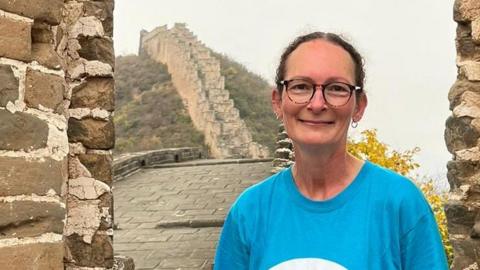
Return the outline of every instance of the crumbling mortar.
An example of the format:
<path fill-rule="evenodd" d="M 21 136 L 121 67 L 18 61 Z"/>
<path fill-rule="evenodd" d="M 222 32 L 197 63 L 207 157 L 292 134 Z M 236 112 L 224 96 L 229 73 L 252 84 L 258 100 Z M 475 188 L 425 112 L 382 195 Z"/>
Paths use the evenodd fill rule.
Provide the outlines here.
<path fill-rule="evenodd" d="M 63 243 L 63 235 L 59 234 L 51 233 L 46 233 L 36 237 L 32 237 L 12 238 L 0 239 L 0 248 L 7 247 L 17 246 L 22 245 L 36 244 L 45 243 Z"/>

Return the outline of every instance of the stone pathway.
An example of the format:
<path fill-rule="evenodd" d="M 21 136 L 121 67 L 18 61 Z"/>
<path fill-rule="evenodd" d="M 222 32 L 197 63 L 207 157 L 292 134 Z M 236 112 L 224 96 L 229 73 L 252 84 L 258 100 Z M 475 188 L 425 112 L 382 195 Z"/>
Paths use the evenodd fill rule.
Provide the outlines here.
<path fill-rule="evenodd" d="M 211 269 L 216 245 L 223 220 L 232 202 L 245 188 L 263 179 L 269 175 L 272 168 L 271 162 L 255 162 L 251 163 L 227 164 L 161 168 L 143 170 L 114 184 L 115 212 L 115 222 L 118 227 L 114 234 L 114 245 L 115 253 L 132 257 L 135 261 L 136 269 Z"/>

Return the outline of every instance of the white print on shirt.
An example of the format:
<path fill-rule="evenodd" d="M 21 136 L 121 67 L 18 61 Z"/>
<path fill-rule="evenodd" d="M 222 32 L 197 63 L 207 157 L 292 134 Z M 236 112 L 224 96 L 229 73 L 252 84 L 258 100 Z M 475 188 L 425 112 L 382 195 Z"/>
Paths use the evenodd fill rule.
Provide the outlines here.
<path fill-rule="evenodd" d="M 327 260 L 315 258 L 301 258 L 297 259 L 294 259 L 283 262 L 269 269 L 271 270 L 348 270 L 348 269 L 334 262 Z"/>

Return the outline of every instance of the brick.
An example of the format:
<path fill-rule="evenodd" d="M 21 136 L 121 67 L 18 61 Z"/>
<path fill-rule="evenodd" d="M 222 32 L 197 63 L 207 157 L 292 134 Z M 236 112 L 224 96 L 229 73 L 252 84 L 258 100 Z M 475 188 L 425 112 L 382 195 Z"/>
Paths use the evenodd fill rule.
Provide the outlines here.
<path fill-rule="evenodd" d="M 102 267 L 109 268 L 113 267 L 113 249 L 112 240 L 110 236 L 103 234 L 97 233 L 93 238 L 92 243 L 88 244 L 82 241 L 82 237 L 75 234 L 66 237 L 66 242 L 68 250 L 71 255 L 70 259 L 75 261 L 77 266 L 90 267 Z"/>
<path fill-rule="evenodd" d="M 23 150 L 27 151 L 46 147 L 48 136 L 48 125 L 39 119 L 31 115 L 21 112 L 17 112 L 13 114 L 6 110 L 0 110 L 0 133 L 0 150 L 18 151 Z"/>
<path fill-rule="evenodd" d="M 92 175 L 92 177 L 105 183 L 110 186 L 112 185 L 112 167 L 113 159 L 111 155 L 86 154 L 82 154 L 78 156 L 81 163 L 89 170 Z"/>
<path fill-rule="evenodd" d="M 9 270 L 41 269 L 48 269 L 57 270 L 64 269 L 63 259 L 64 255 L 64 248 L 63 243 L 36 243 L 32 244 L 21 245 L 2 247 L 0 249 L 0 261 L 3 267 L 8 267 Z"/>
<path fill-rule="evenodd" d="M 18 237 L 31 237 L 38 236 L 45 233 L 50 232 L 62 234 L 64 225 L 63 221 L 66 217 L 65 210 L 59 203 L 44 202 L 24 201 L 14 201 L 12 202 L 0 202 L 0 216 L 2 217 L 0 220 L 0 239 Z"/>
<path fill-rule="evenodd" d="M 476 0 L 456 0 L 454 4 L 454 20 L 458 22 L 466 22 L 474 20 L 479 17 L 480 17 L 480 1 Z"/>
<path fill-rule="evenodd" d="M 14 0 L 16 1 L 8 0 L 0 0 L 0 9 L 27 17 L 37 20 L 47 22 L 51 24 L 57 24 L 61 21 L 64 2 L 63 0 Z"/>
<path fill-rule="evenodd" d="M 72 91 L 71 104 L 70 108 L 82 108 L 82 107 L 94 109 L 95 108 L 101 108 L 108 111 L 114 111 L 114 82 L 113 78 L 91 77 L 86 79 L 83 83 L 76 87 Z"/>
<path fill-rule="evenodd" d="M 32 24 L 28 22 L 15 20 L 5 17 L 0 17 L 0 57 L 5 57 L 14 59 L 18 60 L 29 61 L 31 54 L 31 28 Z M 7 0 L 0 0 L 0 9 L 2 9 L 2 2 L 5 2 Z"/>
<path fill-rule="evenodd" d="M 114 143 L 115 139 L 114 130 L 113 120 L 111 118 L 106 121 L 100 119 L 96 119 L 88 117 L 80 120 L 74 118 L 70 118 L 69 121 L 68 136 L 70 142 L 80 142 L 86 147 L 92 149 L 110 149 L 114 147 Z"/>
<path fill-rule="evenodd" d="M 0 196 L 12 196 L 24 194 L 29 195 L 33 193 L 39 195 L 46 195 L 49 190 L 53 190 L 56 194 L 60 195 L 62 188 L 66 181 L 68 172 L 67 171 L 67 160 L 57 161 L 46 157 L 43 162 L 37 161 L 28 161 L 23 158 L 7 157 L 0 157 L 0 186 L 2 187 L 0 190 Z"/>
<path fill-rule="evenodd" d="M 51 69 L 57 69 L 57 70 L 61 68 L 63 63 L 61 59 L 55 50 L 52 44 L 42 43 L 36 43 L 32 44 L 32 60 L 36 61 L 40 64 Z"/>
<path fill-rule="evenodd" d="M 0 107 L 5 107 L 9 101 L 13 103 L 14 101 L 18 99 L 19 93 L 18 86 L 19 88 L 19 82 L 18 78 L 16 78 L 12 69 L 12 66 L 8 65 L 0 65 L 0 82 L 2 82 L 0 85 Z"/>
<path fill-rule="evenodd" d="M 84 58 L 88 60 L 97 60 L 108 64 L 114 68 L 115 57 L 114 55 L 113 40 L 109 38 L 99 37 L 95 37 L 87 36 L 87 37 L 80 35 L 78 39 L 80 44 L 81 48 L 78 52 L 80 57 Z"/>
<path fill-rule="evenodd" d="M 65 88 L 65 82 L 64 78 L 56 75 L 48 74 L 28 68 L 26 73 L 25 94 L 25 101 L 28 106 L 34 108 L 38 108 L 41 106 L 49 108 L 58 111 L 61 107 L 63 99 Z"/>
<path fill-rule="evenodd" d="M 84 6 L 85 16 L 94 16 L 100 19 L 102 23 L 106 36 L 113 37 L 113 16 L 114 4 L 112 0 L 107 1 L 88 1 L 83 3 Z"/>

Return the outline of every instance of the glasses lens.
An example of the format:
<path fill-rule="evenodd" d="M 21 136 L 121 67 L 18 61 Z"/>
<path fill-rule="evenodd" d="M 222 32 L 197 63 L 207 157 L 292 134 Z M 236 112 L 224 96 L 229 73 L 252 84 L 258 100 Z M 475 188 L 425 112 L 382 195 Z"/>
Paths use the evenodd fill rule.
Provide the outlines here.
<path fill-rule="evenodd" d="M 324 93 L 326 101 L 330 104 L 334 106 L 340 106 L 345 105 L 348 101 L 351 95 L 351 91 L 352 91 L 349 86 L 349 85 L 342 83 L 332 83 L 327 85 L 326 85 Z"/>
<path fill-rule="evenodd" d="M 287 89 L 287 93 L 291 100 L 297 103 L 308 103 L 313 93 L 314 89 L 314 88 L 313 84 L 307 81 L 301 80 L 293 80 L 288 82 Z"/>

